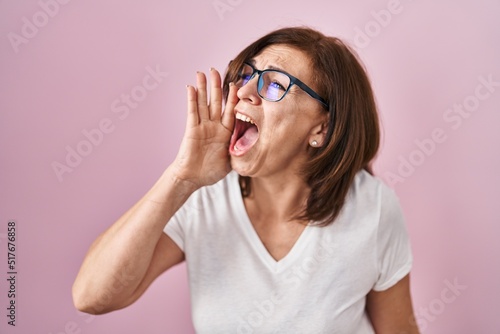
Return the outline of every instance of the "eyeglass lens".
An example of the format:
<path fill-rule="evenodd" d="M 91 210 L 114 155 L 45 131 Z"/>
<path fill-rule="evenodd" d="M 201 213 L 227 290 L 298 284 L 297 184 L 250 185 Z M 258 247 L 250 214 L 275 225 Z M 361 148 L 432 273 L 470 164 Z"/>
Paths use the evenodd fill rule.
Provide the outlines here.
<path fill-rule="evenodd" d="M 265 70 L 260 74 L 258 82 L 258 92 L 260 96 L 268 100 L 273 101 L 277 101 L 281 99 L 286 92 L 290 84 L 290 78 L 286 75 L 282 73 L 272 70 Z M 246 64 L 245 64 L 240 72 L 240 86 L 245 85 L 248 81 L 252 79 L 252 75 L 254 71 L 252 67 Z"/>

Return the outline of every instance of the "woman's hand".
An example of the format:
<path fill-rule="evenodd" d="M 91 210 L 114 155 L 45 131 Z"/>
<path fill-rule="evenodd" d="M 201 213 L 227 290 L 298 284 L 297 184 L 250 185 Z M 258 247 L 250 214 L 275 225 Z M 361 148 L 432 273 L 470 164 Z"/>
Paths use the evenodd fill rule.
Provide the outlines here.
<path fill-rule="evenodd" d="M 238 100 L 235 86 L 231 85 L 224 112 L 222 114 L 222 99 L 221 78 L 218 71 L 210 69 L 210 104 L 207 99 L 207 84 L 205 74 L 197 72 L 197 87 L 187 86 L 188 113 L 185 133 L 177 156 L 173 164 L 174 168 L 174 175 L 177 180 L 187 182 L 197 189 L 203 186 L 213 184 L 227 175 L 231 171 L 228 148 L 234 125 L 234 108 Z"/>

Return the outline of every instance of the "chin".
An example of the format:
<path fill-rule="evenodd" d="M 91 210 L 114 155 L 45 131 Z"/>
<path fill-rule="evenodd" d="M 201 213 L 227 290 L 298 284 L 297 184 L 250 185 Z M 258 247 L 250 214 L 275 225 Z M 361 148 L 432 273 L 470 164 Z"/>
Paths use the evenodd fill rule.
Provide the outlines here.
<path fill-rule="evenodd" d="M 237 173 L 242 176 L 253 176 L 254 173 L 252 171 L 254 168 L 253 164 L 249 162 L 243 157 L 233 157 L 232 155 L 231 160 L 231 169 Z"/>
<path fill-rule="evenodd" d="M 231 166 L 232 170 L 239 174 L 241 176 L 250 176 L 251 173 L 250 172 L 248 164 L 241 161 L 241 158 L 233 157 L 231 157 Z"/>

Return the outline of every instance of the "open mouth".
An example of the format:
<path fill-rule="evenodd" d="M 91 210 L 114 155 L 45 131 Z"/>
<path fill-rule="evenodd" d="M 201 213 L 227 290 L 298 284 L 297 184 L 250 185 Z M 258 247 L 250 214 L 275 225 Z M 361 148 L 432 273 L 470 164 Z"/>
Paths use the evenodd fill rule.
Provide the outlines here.
<path fill-rule="evenodd" d="M 237 112 L 235 117 L 236 117 L 234 130 L 231 138 L 230 145 L 230 152 L 232 155 L 239 156 L 243 155 L 249 151 L 257 141 L 259 137 L 259 133 L 258 128 L 253 120 L 249 117 L 244 115 Z"/>

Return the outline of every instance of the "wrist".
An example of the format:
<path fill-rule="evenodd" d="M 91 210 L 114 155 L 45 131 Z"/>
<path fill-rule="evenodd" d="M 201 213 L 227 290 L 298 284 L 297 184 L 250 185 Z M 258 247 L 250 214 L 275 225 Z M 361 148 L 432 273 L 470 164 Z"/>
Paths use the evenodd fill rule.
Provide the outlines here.
<path fill-rule="evenodd" d="M 153 202 L 160 203 L 167 203 L 172 204 L 175 206 L 181 206 L 191 195 L 194 192 L 199 188 L 195 183 L 183 179 L 177 174 L 172 166 L 169 166 L 163 173 L 152 188 L 149 194 L 148 199 Z"/>
<path fill-rule="evenodd" d="M 182 193 L 188 194 L 190 195 L 201 187 L 199 184 L 198 180 L 191 179 L 189 178 L 183 177 L 183 174 L 178 172 L 177 168 L 173 164 L 165 170 L 160 179 L 164 179 L 165 181 L 170 183 L 176 190 Z"/>

